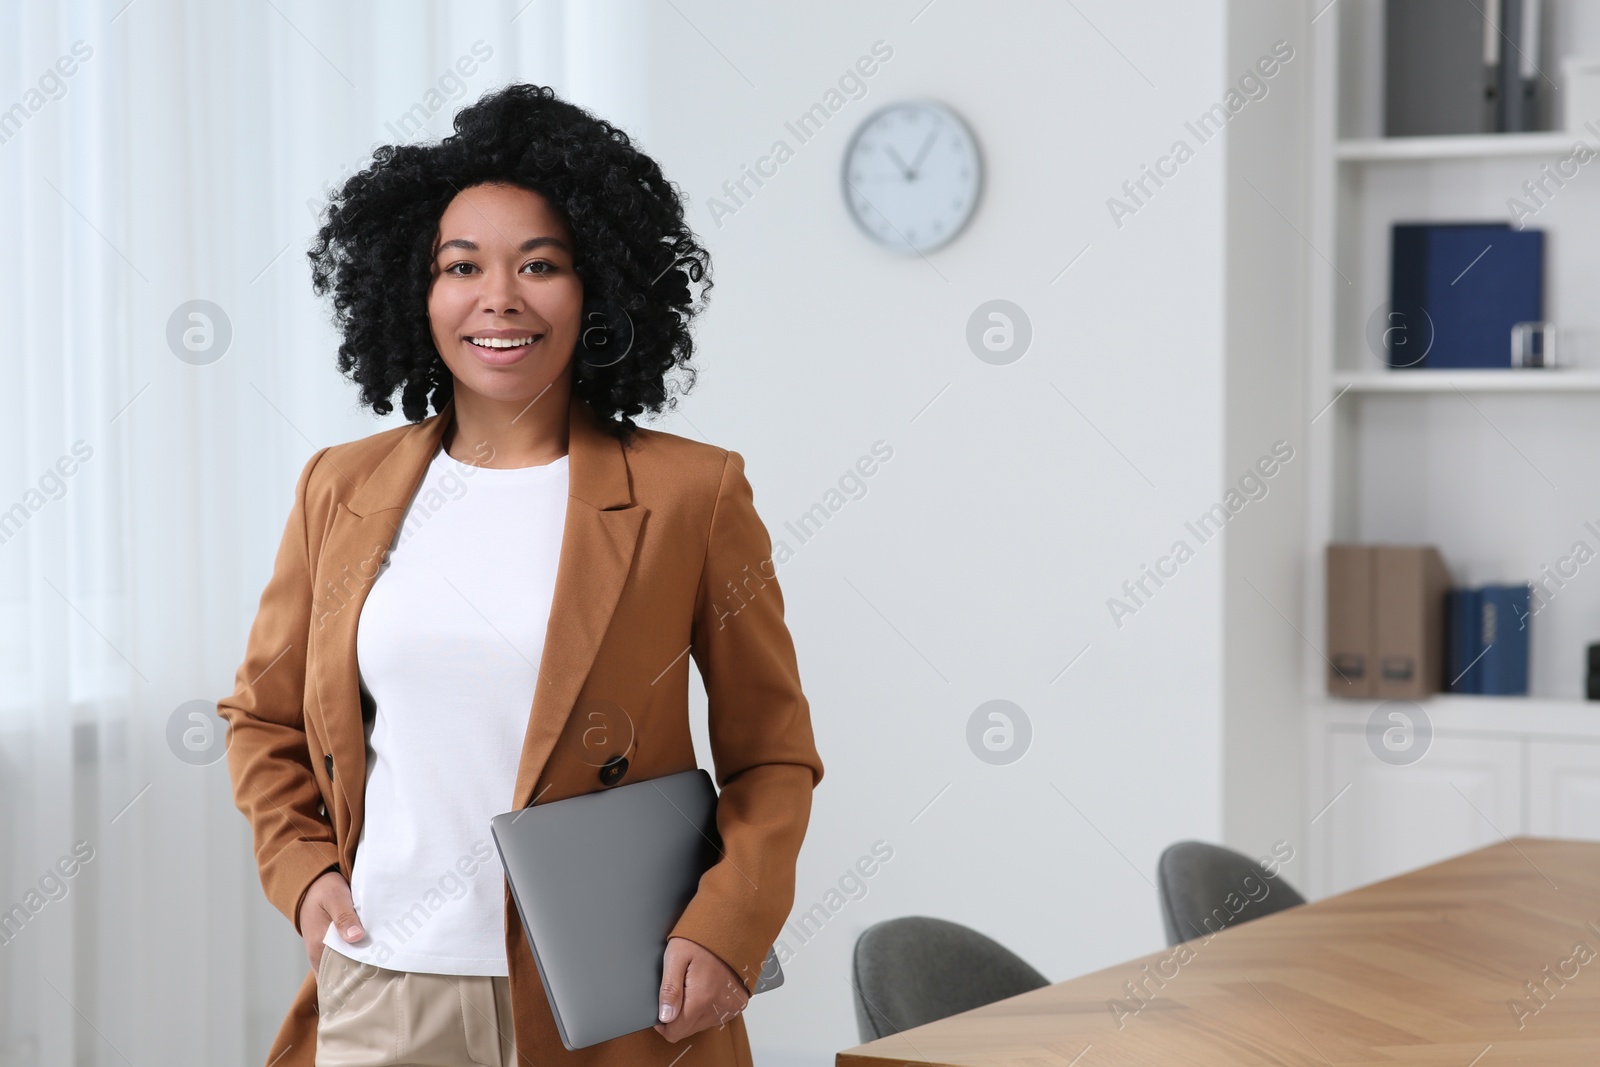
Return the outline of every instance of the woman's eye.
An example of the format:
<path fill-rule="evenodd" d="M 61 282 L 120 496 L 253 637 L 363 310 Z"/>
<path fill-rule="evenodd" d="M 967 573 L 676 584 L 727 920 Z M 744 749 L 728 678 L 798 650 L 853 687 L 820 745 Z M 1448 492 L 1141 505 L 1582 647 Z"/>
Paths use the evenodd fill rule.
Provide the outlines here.
<path fill-rule="evenodd" d="M 537 275 L 543 275 L 555 272 L 558 268 L 553 264 L 547 261 L 540 260 L 526 264 L 524 269 L 529 268 L 540 268 L 531 272 Z M 470 262 L 460 261 L 445 268 L 445 273 L 451 273 L 461 276 L 476 270 L 476 266 Z M 458 272 L 458 268 L 465 268 Z"/>

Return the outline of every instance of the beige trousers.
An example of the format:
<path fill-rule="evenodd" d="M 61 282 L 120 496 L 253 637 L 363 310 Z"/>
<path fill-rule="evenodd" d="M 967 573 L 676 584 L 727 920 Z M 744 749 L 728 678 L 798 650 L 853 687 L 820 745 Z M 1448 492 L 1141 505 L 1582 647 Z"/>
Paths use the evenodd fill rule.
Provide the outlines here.
<path fill-rule="evenodd" d="M 316 977 L 318 1008 L 316 1067 L 513 1067 L 516 1061 L 509 984 L 507 977 L 445 975 L 396 971 L 362 963 L 324 946 Z"/>

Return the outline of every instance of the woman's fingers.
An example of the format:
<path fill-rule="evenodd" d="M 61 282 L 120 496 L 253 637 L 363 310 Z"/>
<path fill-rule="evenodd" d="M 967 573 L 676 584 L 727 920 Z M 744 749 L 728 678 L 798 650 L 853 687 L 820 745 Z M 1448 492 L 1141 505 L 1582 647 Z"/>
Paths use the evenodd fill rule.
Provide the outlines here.
<path fill-rule="evenodd" d="M 690 957 L 682 939 L 670 938 L 666 947 L 663 962 L 663 977 L 660 989 L 658 1019 L 661 1024 L 670 1024 L 682 1016 L 684 994 Z"/>
<path fill-rule="evenodd" d="M 341 874 L 330 872 L 334 876 L 327 878 L 326 897 L 322 903 L 324 908 L 335 928 L 346 942 L 353 943 L 361 940 L 365 934 L 355 910 L 349 886 Z"/>
<path fill-rule="evenodd" d="M 300 909 L 305 917 L 300 926 L 313 970 L 319 966 L 326 931 L 329 925 L 333 926 L 347 943 L 354 943 L 363 939 L 366 935 L 354 907 L 349 885 L 339 871 L 327 871 L 313 882 Z"/>
<path fill-rule="evenodd" d="M 355 910 L 349 884 L 340 872 L 331 871 L 324 874 L 312 888 L 317 905 L 346 942 L 353 943 L 363 939 L 365 933 Z"/>
<path fill-rule="evenodd" d="M 668 1041 L 675 1042 L 711 1027 L 723 1024 L 743 1010 L 749 995 L 731 969 L 710 951 L 687 939 L 671 938 L 664 955 L 663 978 L 660 1000 L 660 1022 L 653 1028 Z"/>

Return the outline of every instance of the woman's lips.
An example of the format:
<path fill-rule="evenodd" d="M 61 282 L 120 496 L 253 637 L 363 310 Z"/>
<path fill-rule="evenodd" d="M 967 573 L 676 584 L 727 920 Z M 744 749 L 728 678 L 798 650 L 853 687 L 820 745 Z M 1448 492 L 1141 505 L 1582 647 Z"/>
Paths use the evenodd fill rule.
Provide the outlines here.
<path fill-rule="evenodd" d="M 480 361 L 492 366 L 505 366 L 519 361 L 527 354 L 543 339 L 543 335 L 537 335 L 531 343 L 508 348 L 504 347 L 491 348 L 479 345 L 468 339 L 463 340 Z"/>

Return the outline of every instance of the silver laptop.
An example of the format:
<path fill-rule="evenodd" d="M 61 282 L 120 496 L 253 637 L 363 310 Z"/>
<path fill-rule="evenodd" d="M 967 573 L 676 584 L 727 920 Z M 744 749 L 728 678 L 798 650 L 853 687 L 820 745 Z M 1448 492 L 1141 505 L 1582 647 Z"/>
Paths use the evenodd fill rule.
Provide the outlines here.
<path fill-rule="evenodd" d="M 574 1051 L 656 1025 L 665 949 L 669 933 L 696 892 L 701 875 L 721 856 L 715 821 L 716 792 L 708 773 L 698 769 L 504 813 L 491 819 L 491 830 L 565 1048 Z M 754 993 L 781 986 L 783 978 L 775 953 L 770 951 Z"/>

